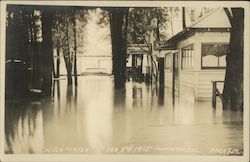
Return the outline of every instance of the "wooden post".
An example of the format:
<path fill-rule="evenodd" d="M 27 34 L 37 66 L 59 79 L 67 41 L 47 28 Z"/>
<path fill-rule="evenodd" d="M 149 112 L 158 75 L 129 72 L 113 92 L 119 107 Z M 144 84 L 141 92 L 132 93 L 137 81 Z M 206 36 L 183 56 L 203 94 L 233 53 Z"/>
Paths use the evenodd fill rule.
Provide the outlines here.
<path fill-rule="evenodd" d="M 159 58 L 158 61 L 159 76 L 159 83 L 160 87 L 164 87 L 164 78 L 165 80 L 164 76 L 165 78 L 164 73 L 164 58 Z"/>
<path fill-rule="evenodd" d="M 216 108 L 216 82 L 214 81 L 212 81 L 213 86 L 212 87 L 212 107 L 215 108 Z"/>

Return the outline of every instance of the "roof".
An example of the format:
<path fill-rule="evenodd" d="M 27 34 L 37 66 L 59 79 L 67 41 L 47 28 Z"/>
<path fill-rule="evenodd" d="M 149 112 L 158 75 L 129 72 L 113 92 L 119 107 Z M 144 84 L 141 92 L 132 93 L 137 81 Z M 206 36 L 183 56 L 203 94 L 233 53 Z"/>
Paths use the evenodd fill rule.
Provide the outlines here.
<path fill-rule="evenodd" d="M 199 28 L 208 28 L 206 27 L 213 28 L 230 28 L 231 26 L 226 14 L 223 8 L 216 8 L 208 14 L 202 17 L 192 24 L 191 23 L 190 27 Z"/>
<path fill-rule="evenodd" d="M 180 32 L 175 35 L 165 42 L 171 43 L 175 43 L 174 44 L 181 40 L 182 40 L 192 35 L 196 32 L 229 32 L 231 27 L 230 23 L 225 12 L 223 8 L 216 8 L 207 15 L 202 17 L 188 27 L 187 27 Z"/>

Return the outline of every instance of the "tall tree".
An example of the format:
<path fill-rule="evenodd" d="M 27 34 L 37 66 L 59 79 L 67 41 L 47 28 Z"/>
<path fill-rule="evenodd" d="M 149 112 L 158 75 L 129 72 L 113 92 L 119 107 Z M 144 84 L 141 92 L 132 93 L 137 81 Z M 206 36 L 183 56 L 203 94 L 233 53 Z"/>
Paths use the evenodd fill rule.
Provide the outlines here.
<path fill-rule="evenodd" d="M 126 43 L 127 27 L 123 26 L 126 25 L 127 20 L 124 20 L 127 18 L 128 8 L 113 8 L 111 9 L 110 10 L 110 22 L 111 34 L 112 50 L 113 70 L 115 86 L 115 89 L 123 89 L 125 86 L 125 77 L 126 59 L 126 53 L 125 51 L 126 47 Z"/>
<path fill-rule="evenodd" d="M 42 44 L 42 57 L 41 59 L 44 66 L 43 65 L 42 72 L 42 92 L 44 96 L 51 96 L 52 81 L 53 65 L 53 53 L 52 34 L 52 25 L 54 14 L 54 8 L 45 6 L 47 7 L 42 7 L 42 35 L 43 39 Z"/>
<path fill-rule="evenodd" d="M 69 13 L 70 14 L 68 9 L 67 8 L 64 12 L 64 19 L 66 24 L 65 35 L 65 39 L 64 39 L 66 44 L 65 45 L 63 49 L 63 54 L 65 62 L 67 72 L 68 84 L 68 85 L 72 85 L 72 72 L 73 60 L 74 56 L 73 58 L 73 52 L 71 52 L 70 47 L 71 46 L 70 43 L 70 17 Z"/>
<path fill-rule="evenodd" d="M 231 10 L 227 8 L 223 8 L 226 13 L 231 25 L 230 36 L 230 43 L 229 52 L 227 56 L 226 57 L 227 63 L 225 79 L 223 94 L 223 107 L 224 109 L 239 110 L 243 110 L 243 60 L 244 34 L 244 9 L 242 8 L 231 8 Z"/>
<path fill-rule="evenodd" d="M 75 83 L 75 87 L 76 86 L 78 85 L 77 70 L 77 43 L 76 28 L 76 10 L 73 10 L 72 13 L 73 31 L 74 35 L 74 75 L 75 81 L 74 79 Z"/>
<path fill-rule="evenodd" d="M 71 17 L 70 8 L 64 7 L 60 8 L 56 8 L 56 14 L 53 27 L 53 39 L 54 45 L 57 49 L 57 57 L 60 58 L 60 51 L 62 51 L 63 58 L 64 60 L 67 73 L 67 77 L 68 85 L 72 85 L 73 81 L 72 80 L 72 71 L 73 61 L 74 55 L 73 57 L 73 52 L 71 52 L 72 41 L 71 40 L 72 35 L 71 28 L 72 27 L 71 20 L 72 20 Z M 57 64 L 57 68 L 58 70 L 60 69 L 59 62 L 58 60 Z"/>
<path fill-rule="evenodd" d="M 30 71 L 30 89 L 40 89 L 41 87 L 41 68 L 42 70 L 40 58 L 41 56 L 41 52 L 42 32 L 41 17 L 41 13 L 39 9 L 35 7 L 30 7 L 30 9 L 25 12 L 28 12 L 28 17 L 27 22 L 28 20 L 28 25 L 27 27 L 29 32 L 28 33 L 28 51 L 30 59 L 29 63 Z"/>

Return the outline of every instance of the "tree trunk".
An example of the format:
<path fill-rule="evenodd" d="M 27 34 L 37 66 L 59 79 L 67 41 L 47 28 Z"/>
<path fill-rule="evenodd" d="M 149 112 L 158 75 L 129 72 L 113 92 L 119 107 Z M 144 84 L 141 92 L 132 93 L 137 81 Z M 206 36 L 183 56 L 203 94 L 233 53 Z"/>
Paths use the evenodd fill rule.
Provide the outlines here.
<path fill-rule="evenodd" d="M 159 41 L 160 41 L 160 20 L 159 16 L 157 16 L 157 20 L 156 29 L 156 40 Z"/>
<path fill-rule="evenodd" d="M 49 9 L 48 7 L 42 9 L 42 34 L 43 38 L 42 47 L 42 58 L 41 60 L 43 65 L 42 72 L 42 91 L 43 95 L 47 96 L 51 96 L 52 79 L 53 65 L 53 54 L 52 35 L 52 24 L 53 12 L 50 7 Z"/>
<path fill-rule="evenodd" d="M 113 64 L 113 70 L 115 86 L 115 89 L 123 89 L 125 86 L 125 79 L 126 57 L 124 44 L 124 42 L 128 40 L 124 40 L 125 36 L 126 38 L 127 33 L 123 32 L 123 24 L 124 16 L 125 14 L 128 10 L 124 8 L 113 8 L 110 10 L 111 16 L 111 34 L 112 48 L 112 52 L 113 58 L 112 56 Z"/>
<path fill-rule="evenodd" d="M 171 28 L 171 32 L 172 36 L 174 36 L 173 25 L 173 12 L 172 14 L 173 10 L 171 8 L 170 11 L 170 18 Z"/>
<path fill-rule="evenodd" d="M 72 80 L 72 57 L 70 52 L 69 31 L 68 32 L 69 28 L 69 24 L 68 24 L 66 30 L 66 45 L 65 43 L 66 47 L 64 48 L 66 48 L 64 52 L 64 57 L 67 73 L 67 75 L 68 85 L 72 85 L 73 81 Z M 65 13 L 65 22 L 68 23 L 67 16 L 67 13 Z"/>
<path fill-rule="evenodd" d="M 244 9 L 240 8 L 232 8 L 232 14 L 230 13 L 228 9 L 225 9 L 226 12 L 228 17 L 231 24 L 230 39 L 230 43 L 229 52 L 227 56 L 226 57 L 227 63 L 225 79 L 223 94 L 223 109 L 228 109 L 238 111 L 238 110 L 242 111 L 243 109 L 243 46 L 244 24 Z"/>
<path fill-rule="evenodd" d="M 68 57 L 70 57 L 70 55 L 69 51 L 70 50 L 66 49 L 66 54 L 63 54 L 67 56 L 64 56 L 65 64 L 66 65 L 67 77 L 68 85 L 72 85 L 73 81 L 72 80 L 72 64 L 70 60 L 72 59 Z M 68 48 L 67 46 L 66 48 Z"/>
<path fill-rule="evenodd" d="M 76 58 L 77 52 L 77 46 L 76 31 L 76 22 L 75 18 L 76 20 L 75 15 L 75 11 L 73 11 L 73 25 L 74 39 L 74 53 L 75 51 L 74 56 L 74 71 L 75 85 L 76 87 L 78 85 L 77 70 L 77 56 Z"/>
<path fill-rule="evenodd" d="M 56 70 L 57 68 L 56 77 L 59 78 L 60 76 L 60 44 L 58 39 L 57 42 L 57 57 Z"/>
<path fill-rule="evenodd" d="M 37 24 L 36 26 L 36 21 L 38 18 L 34 16 L 34 15 L 33 11 L 30 15 L 30 21 L 31 19 L 30 28 L 30 33 L 32 38 L 31 43 L 31 47 L 32 45 L 31 51 L 34 51 L 31 54 L 31 61 L 32 73 L 31 80 L 32 88 L 39 89 L 41 88 L 41 76 L 40 72 L 41 66 L 40 57 L 39 44 L 37 40 L 38 28 Z"/>
<path fill-rule="evenodd" d="M 185 11 L 185 7 L 182 7 L 182 26 L 184 30 L 186 27 L 186 20 Z"/>

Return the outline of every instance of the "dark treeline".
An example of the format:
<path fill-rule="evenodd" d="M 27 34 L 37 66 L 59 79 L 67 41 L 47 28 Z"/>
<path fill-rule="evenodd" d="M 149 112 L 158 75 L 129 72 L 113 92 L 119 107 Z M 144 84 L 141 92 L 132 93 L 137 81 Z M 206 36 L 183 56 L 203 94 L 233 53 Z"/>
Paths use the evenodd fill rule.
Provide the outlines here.
<path fill-rule="evenodd" d="M 18 98 L 24 97 L 29 94 L 29 89 L 33 86 L 35 87 L 40 85 L 32 85 L 33 81 L 39 80 L 43 80 L 42 73 L 42 50 L 41 31 L 38 31 L 38 27 L 36 26 L 36 22 L 40 19 L 39 15 L 35 14 L 36 9 L 31 8 L 23 6 L 17 6 L 7 5 L 7 14 L 6 45 L 6 94 L 8 98 Z M 36 72 L 31 74 L 31 69 L 32 69 Z"/>
<path fill-rule="evenodd" d="M 6 42 L 6 95 L 7 99 L 15 99 L 26 98 L 32 93 L 38 93 L 44 96 L 51 96 L 52 82 L 52 78 L 60 76 L 59 66 L 60 62 L 60 52 L 62 51 L 68 75 L 68 84 L 72 86 L 72 71 L 74 74 L 75 85 L 77 85 L 76 51 L 77 51 L 76 14 L 79 8 L 69 7 L 41 6 L 8 5 L 7 6 Z M 56 47 L 58 56 L 57 58 L 56 65 L 54 65 L 53 50 Z M 83 20 L 84 18 L 84 14 L 77 13 Z M 73 45 L 73 48 L 69 47 Z"/>
<path fill-rule="evenodd" d="M 19 6 L 11 5 L 7 5 L 7 26 L 6 33 L 7 31 L 6 42 L 6 97 L 15 99 L 18 98 L 25 98 L 33 92 L 36 93 L 40 91 L 43 96 L 50 96 L 51 94 L 52 79 L 53 65 L 53 56 L 52 33 L 52 27 L 54 14 L 54 8 L 50 7 Z"/>

